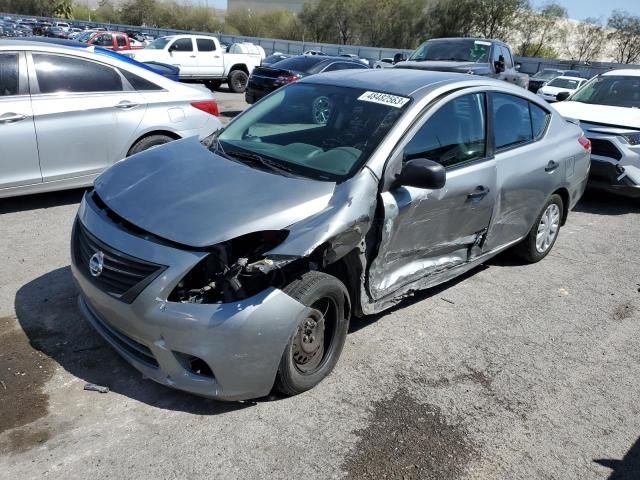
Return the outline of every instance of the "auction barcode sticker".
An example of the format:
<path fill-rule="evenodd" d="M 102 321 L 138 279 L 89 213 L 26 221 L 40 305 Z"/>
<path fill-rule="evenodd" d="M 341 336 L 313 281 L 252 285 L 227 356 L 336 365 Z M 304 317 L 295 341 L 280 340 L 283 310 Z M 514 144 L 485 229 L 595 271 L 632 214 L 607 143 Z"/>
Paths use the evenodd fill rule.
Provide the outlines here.
<path fill-rule="evenodd" d="M 397 96 L 383 93 L 379 92 L 367 91 L 358 98 L 358 100 L 376 103 L 391 106 L 396 108 L 400 108 L 410 101 L 410 99 L 406 97 Z"/>

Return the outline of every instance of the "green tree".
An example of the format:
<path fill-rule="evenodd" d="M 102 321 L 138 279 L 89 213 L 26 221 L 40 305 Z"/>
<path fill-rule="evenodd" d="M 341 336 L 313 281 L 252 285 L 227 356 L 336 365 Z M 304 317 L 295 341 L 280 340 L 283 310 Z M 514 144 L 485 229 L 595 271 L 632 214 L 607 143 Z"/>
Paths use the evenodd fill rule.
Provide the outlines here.
<path fill-rule="evenodd" d="M 425 26 L 428 37 L 432 38 L 470 36 L 474 28 L 474 12 L 475 0 L 459 0 L 455 2 L 448 0 L 435 0 L 432 4 L 427 7 Z"/>
<path fill-rule="evenodd" d="M 477 0 L 474 2 L 473 15 L 473 29 L 477 35 L 487 38 L 505 39 L 513 29 L 520 11 L 527 6 L 526 0 Z"/>
<path fill-rule="evenodd" d="M 607 24 L 609 28 L 614 29 L 614 31 L 608 35 L 608 39 L 612 41 L 613 45 L 615 58 L 618 63 L 630 64 L 640 61 L 640 17 L 620 10 L 615 10 L 609 19 Z"/>
<path fill-rule="evenodd" d="M 53 15 L 57 17 L 69 19 L 73 19 L 73 0 L 56 0 L 54 8 Z"/>

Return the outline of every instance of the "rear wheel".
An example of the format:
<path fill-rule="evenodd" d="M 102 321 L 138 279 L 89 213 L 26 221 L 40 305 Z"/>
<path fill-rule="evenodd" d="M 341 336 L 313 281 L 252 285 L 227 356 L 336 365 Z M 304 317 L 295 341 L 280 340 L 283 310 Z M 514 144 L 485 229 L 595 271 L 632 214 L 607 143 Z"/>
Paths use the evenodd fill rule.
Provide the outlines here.
<path fill-rule="evenodd" d="M 285 395 L 296 395 L 314 387 L 332 371 L 342 351 L 347 334 L 349 323 L 348 293 L 343 283 L 333 276 L 321 272 L 311 271 L 306 273 L 282 290 L 290 296 L 311 309 L 309 313 L 298 325 L 287 345 L 281 359 L 275 384 L 276 390 Z"/>
<path fill-rule="evenodd" d="M 134 144 L 129 151 L 127 156 L 130 156 L 148 149 L 153 147 L 165 144 L 174 140 L 175 139 L 171 137 L 166 135 L 159 134 L 155 135 L 151 135 L 147 137 L 143 138 Z"/>
<path fill-rule="evenodd" d="M 558 235 L 562 221 L 563 201 L 559 195 L 555 194 L 546 202 L 543 208 L 527 237 L 515 248 L 515 252 L 522 258 L 527 261 L 533 263 L 540 261 L 549 253 L 554 245 Z"/>
<path fill-rule="evenodd" d="M 246 91 L 248 80 L 248 75 L 244 71 L 240 70 L 233 70 L 229 75 L 228 80 L 228 84 L 231 91 L 235 93 L 242 93 Z"/>

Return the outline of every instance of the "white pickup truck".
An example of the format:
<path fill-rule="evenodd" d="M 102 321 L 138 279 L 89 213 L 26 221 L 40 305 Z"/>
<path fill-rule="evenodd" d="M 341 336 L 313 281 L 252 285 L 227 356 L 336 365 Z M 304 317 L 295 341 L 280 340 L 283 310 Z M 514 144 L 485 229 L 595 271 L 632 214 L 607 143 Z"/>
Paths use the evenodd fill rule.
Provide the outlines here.
<path fill-rule="evenodd" d="M 197 35 L 175 35 L 158 38 L 142 49 L 118 52 L 142 62 L 160 62 L 176 66 L 180 68 L 179 76 L 181 80 L 190 80 L 203 81 L 207 87 L 213 90 L 217 89 L 223 82 L 227 82 L 231 91 L 241 93 L 245 91 L 249 77 L 254 67 L 259 66 L 264 55 L 262 50 L 255 47 L 251 49 L 256 53 L 226 53 L 217 38 L 209 36 Z"/>

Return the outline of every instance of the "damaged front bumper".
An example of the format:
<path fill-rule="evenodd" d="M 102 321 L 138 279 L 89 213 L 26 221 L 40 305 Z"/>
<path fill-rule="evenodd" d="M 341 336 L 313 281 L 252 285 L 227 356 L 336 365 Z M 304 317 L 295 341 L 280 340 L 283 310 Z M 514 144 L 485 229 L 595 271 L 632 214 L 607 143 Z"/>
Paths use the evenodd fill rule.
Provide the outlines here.
<path fill-rule="evenodd" d="M 308 314 L 308 308 L 272 286 L 248 298 L 231 303 L 205 304 L 170 302 L 166 300 L 178 280 L 202 258 L 203 253 L 185 251 L 150 241 L 127 232 L 103 217 L 83 201 L 77 218 L 84 228 L 111 248 L 127 255 L 167 266 L 130 304 L 105 292 L 91 279 L 87 265 L 79 264 L 77 256 L 72 253 L 72 272 L 81 292 L 79 303 L 81 312 L 94 327 L 125 359 L 146 376 L 158 383 L 206 397 L 223 400 L 240 400 L 260 397 L 268 394 L 272 388 L 280 360 L 289 339 L 304 316 Z"/>
<path fill-rule="evenodd" d="M 623 140 L 619 136 L 588 130 L 587 135 L 592 143 L 591 166 L 589 181 L 589 187 L 633 198 L 640 198 L 640 145 L 631 145 Z"/>

